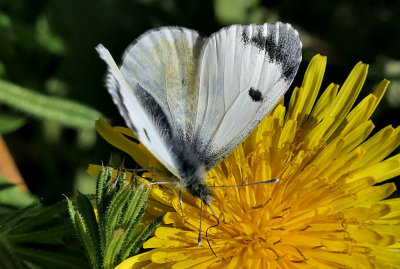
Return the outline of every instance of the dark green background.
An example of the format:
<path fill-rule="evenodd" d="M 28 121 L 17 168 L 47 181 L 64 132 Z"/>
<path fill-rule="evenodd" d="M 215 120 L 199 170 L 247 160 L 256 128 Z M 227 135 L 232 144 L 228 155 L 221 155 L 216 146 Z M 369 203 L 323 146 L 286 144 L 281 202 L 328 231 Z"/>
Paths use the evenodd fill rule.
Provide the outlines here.
<path fill-rule="evenodd" d="M 172 0 L 132 0 L 128 1 L 60 0 L 49 1 L 41 0 L 0 0 L 0 78 L 39 92 L 74 100 L 98 110 L 115 124 L 125 125 L 103 86 L 105 65 L 99 58 L 93 47 L 102 42 L 117 59 L 134 39 L 146 30 L 160 26 L 177 25 L 195 29 L 207 36 L 228 24 L 273 22 L 277 20 L 291 23 L 299 30 L 304 45 L 303 62 L 294 85 L 300 85 L 306 65 L 314 54 L 320 53 L 328 56 L 328 65 L 323 88 L 333 81 L 341 85 L 353 66 L 361 60 L 371 65 L 369 75 L 363 92 L 364 96 L 376 87 L 381 79 L 386 78 L 392 81 L 389 91 L 373 118 L 377 130 L 389 124 L 399 125 L 400 83 L 400 4 L 393 1 L 285 1 L 229 0 L 207 1 Z M 48 202 L 63 199 L 60 193 L 71 194 L 76 186 L 86 189 L 91 180 L 83 173 L 89 163 L 107 162 L 112 153 L 114 163 L 119 163 L 123 155 L 98 137 L 83 134 L 40 119 L 25 116 L 26 124 L 15 132 L 3 135 L 31 191 Z M 0 106 L 0 111 L 12 111 L 10 107 Z M 127 166 L 133 166 L 133 162 L 127 158 Z"/>

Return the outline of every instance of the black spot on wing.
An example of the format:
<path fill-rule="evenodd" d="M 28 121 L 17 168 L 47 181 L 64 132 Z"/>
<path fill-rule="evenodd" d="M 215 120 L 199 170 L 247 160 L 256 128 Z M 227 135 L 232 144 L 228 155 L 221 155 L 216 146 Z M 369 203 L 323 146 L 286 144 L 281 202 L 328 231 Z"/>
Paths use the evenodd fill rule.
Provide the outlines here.
<path fill-rule="evenodd" d="M 263 100 L 262 94 L 259 90 L 255 89 L 252 87 L 251 87 L 248 92 L 250 97 L 251 97 L 252 101 L 257 102 L 262 102 Z"/>

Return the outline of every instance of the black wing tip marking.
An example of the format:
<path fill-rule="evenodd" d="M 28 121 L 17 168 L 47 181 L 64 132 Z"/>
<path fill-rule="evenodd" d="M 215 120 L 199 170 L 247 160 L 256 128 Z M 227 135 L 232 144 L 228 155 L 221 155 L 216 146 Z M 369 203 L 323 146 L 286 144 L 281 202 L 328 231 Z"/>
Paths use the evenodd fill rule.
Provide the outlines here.
<path fill-rule="evenodd" d="M 277 22 L 273 24 L 267 24 L 267 32 L 265 36 L 264 31 L 266 25 L 243 25 L 241 36 L 241 40 L 245 46 L 250 45 L 254 46 L 258 49 L 264 51 L 268 57 L 270 62 L 277 62 L 281 64 L 284 78 L 287 81 L 292 81 L 296 73 L 302 57 L 301 55 L 302 45 L 298 32 L 288 23 Z M 255 27 L 255 31 L 251 36 L 249 33 L 249 27 Z"/>
<path fill-rule="evenodd" d="M 263 101 L 263 97 L 261 91 L 258 90 L 253 87 L 250 87 L 249 91 L 248 91 L 250 98 L 251 96 L 252 101 L 257 102 L 261 102 Z"/>

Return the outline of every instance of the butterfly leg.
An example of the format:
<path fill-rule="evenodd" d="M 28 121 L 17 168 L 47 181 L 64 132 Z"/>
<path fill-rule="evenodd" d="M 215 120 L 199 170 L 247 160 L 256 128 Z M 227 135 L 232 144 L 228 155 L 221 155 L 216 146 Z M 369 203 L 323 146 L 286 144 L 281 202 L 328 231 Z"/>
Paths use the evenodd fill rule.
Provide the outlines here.
<path fill-rule="evenodd" d="M 182 193 L 182 191 L 183 190 L 179 189 L 179 201 L 182 217 L 184 222 L 186 222 L 183 208 Z"/>

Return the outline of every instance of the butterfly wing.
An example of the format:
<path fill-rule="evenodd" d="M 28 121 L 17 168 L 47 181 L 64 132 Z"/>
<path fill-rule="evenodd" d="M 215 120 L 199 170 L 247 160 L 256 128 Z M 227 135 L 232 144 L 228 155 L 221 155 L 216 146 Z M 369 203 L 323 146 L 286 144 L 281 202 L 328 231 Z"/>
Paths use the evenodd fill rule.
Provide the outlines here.
<path fill-rule="evenodd" d="M 108 51 L 101 44 L 96 48 L 102 58 L 108 65 L 107 88 L 129 128 L 133 130 L 145 147 L 171 172 L 179 178 L 195 172 L 200 165 L 196 157 L 190 149 L 189 138 L 193 136 L 198 94 L 198 85 L 197 72 L 199 55 L 204 40 L 197 32 L 183 28 L 175 27 L 165 27 L 146 32 L 128 47 L 123 57 L 122 65 L 118 68 Z"/>
<path fill-rule="evenodd" d="M 169 171 L 176 175 L 179 174 L 177 170 L 174 157 L 168 147 L 166 141 L 173 139 L 173 130 L 170 125 L 167 117 L 156 101 L 138 84 L 133 88 L 128 84 L 125 78 L 115 63 L 109 51 L 99 44 L 96 48 L 100 56 L 108 64 L 107 86 L 108 90 L 112 97 L 114 102 L 118 107 L 129 128 L 133 130 L 140 140 Z"/>
<path fill-rule="evenodd" d="M 241 143 L 282 97 L 290 85 L 298 69 L 301 59 L 301 43 L 297 31 L 288 24 L 278 23 L 273 24 L 253 25 L 236 25 L 225 28 L 212 35 L 205 45 L 201 57 L 199 69 L 199 94 L 195 128 L 195 134 L 192 144 L 195 153 L 204 164 L 208 170 L 224 159 L 237 145 Z"/>
<path fill-rule="evenodd" d="M 138 83 L 149 93 L 154 97 L 168 117 L 179 138 L 183 141 L 189 141 L 194 133 L 194 120 L 196 117 L 198 98 L 198 70 L 200 54 L 203 44 L 206 39 L 201 36 L 195 31 L 180 27 L 164 27 L 157 29 L 148 31 L 140 37 L 126 50 L 121 67 L 121 71 L 129 85 L 132 87 Z"/>

